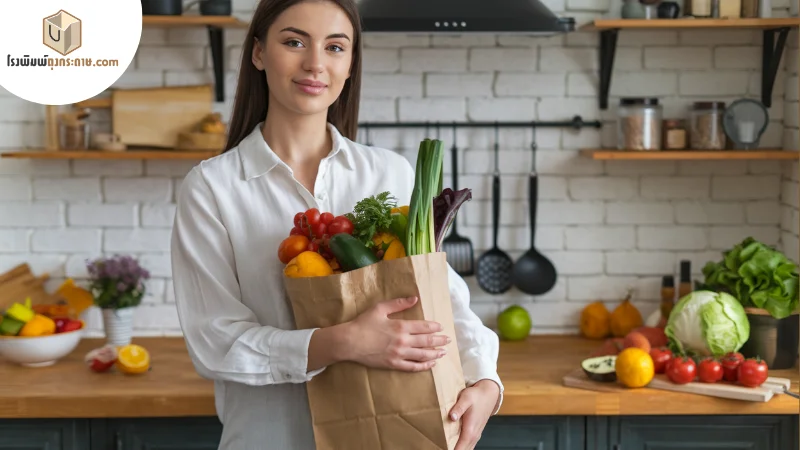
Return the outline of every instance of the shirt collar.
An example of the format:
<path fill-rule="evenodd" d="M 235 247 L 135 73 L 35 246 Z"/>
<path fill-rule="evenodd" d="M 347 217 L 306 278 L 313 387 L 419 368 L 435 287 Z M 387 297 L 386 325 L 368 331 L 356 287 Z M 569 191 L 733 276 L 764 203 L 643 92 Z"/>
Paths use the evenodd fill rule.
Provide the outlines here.
<path fill-rule="evenodd" d="M 266 143 L 261 132 L 263 122 L 259 122 L 253 129 L 239 144 L 239 154 L 243 167 L 244 175 L 247 180 L 266 174 L 277 166 L 285 166 L 291 173 L 291 170 Z M 334 158 L 339 155 L 345 167 L 351 170 L 354 168 L 351 149 L 347 141 L 333 124 L 326 123 L 332 139 L 332 149 L 326 159 Z"/>

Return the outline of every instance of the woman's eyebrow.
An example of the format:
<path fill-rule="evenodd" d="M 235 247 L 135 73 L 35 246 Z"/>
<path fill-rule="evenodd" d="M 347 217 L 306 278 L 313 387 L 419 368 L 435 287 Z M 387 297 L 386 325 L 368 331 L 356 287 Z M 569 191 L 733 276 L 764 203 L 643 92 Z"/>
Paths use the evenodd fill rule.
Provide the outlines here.
<path fill-rule="evenodd" d="M 281 32 L 288 31 L 296 33 L 303 36 L 310 37 L 310 35 L 308 32 L 298 29 L 294 27 L 288 27 L 281 30 Z M 349 42 L 350 38 L 344 33 L 337 33 L 328 35 L 326 39 L 341 38 L 347 39 Z"/>

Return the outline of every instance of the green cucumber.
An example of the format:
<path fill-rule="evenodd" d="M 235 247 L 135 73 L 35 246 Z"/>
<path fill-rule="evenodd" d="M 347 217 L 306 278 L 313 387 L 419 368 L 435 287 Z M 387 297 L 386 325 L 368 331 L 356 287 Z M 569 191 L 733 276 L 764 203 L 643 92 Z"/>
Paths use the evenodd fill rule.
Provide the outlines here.
<path fill-rule="evenodd" d="M 330 238 L 329 247 L 336 258 L 343 272 L 359 269 L 380 261 L 375 254 L 360 241 L 353 236 L 347 233 L 338 233 Z"/>

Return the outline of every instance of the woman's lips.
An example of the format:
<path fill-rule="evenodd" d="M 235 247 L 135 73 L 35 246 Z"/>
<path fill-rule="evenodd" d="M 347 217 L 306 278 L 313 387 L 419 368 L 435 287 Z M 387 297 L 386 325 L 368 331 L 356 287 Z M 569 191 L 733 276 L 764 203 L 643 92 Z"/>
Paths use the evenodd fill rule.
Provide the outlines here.
<path fill-rule="evenodd" d="M 302 92 L 313 95 L 319 95 L 325 90 L 327 86 L 321 83 L 317 82 L 307 81 L 303 80 L 294 82 Z"/>

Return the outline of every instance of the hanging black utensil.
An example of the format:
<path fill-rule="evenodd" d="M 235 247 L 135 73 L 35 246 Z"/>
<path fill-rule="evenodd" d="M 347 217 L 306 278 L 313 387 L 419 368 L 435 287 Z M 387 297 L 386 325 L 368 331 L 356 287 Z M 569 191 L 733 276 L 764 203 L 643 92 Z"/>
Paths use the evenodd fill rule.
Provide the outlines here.
<path fill-rule="evenodd" d="M 472 242 L 469 239 L 459 235 L 457 231 L 458 216 L 452 221 L 452 233 L 442 241 L 442 249 L 446 254 L 447 261 L 454 270 L 461 276 L 470 276 L 474 274 L 474 254 Z M 456 141 L 456 129 L 454 125 L 453 130 L 453 144 L 451 150 L 452 176 L 452 189 L 458 192 L 458 151 Z"/>
<path fill-rule="evenodd" d="M 497 242 L 500 213 L 500 183 L 499 160 L 498 127 L 495 123 L 495 142 L 494 146 L 495 168 L 493 178 L 493 195 L 492 200 L 493 218 L 493 247 L 480 257 L 477 264 L 477 280 L 480 287 L 487 292 L 493 294 L 500 294 L 509 290 L 512 286 L 512 276 L 513 262 L 509 255 L 500 249 Z"/>
<path fill-rule="evenodd" d="M 529 208 L 531 235 L 531 248 L 517 260 L 513 269 L 513 284 L 521 291 L 530 295 L 541 295 L 551 290 L 555 284 L 557 279 L 556 269 L 550 260 L 536 250 L 535 245 L 535 235 L 538 197 L 538 178 L 536 172 L 536 152 L 537 146 L 534 126 L 533 144 L 531 144 L 532 154 L 532 165 L 529 177 Z"/>

